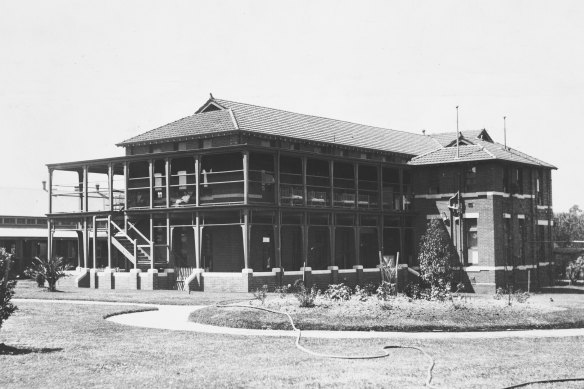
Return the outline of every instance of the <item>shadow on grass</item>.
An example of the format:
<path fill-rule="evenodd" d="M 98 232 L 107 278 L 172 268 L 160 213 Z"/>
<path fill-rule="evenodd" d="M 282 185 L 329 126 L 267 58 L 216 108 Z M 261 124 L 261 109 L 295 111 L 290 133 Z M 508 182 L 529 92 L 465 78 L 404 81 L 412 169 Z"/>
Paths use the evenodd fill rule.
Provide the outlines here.
<path fill-rule="evenodd" d="M 50 353 L 54 352 L 58 352 L 64 350 L 61 348 L 20 348 L 9 346 L 3 343 L 0 343 L 0 355 L 22 355 L 35 353 L 40 354 Z"/>
<path fill-rule="evenodd" d="M 560 294 L 584 294 L 584 287 L 582 286 L 574 286 L 564 285 L 566 286 L 561 286 L 545 287 L 541 288 L 541 293 Z"/>

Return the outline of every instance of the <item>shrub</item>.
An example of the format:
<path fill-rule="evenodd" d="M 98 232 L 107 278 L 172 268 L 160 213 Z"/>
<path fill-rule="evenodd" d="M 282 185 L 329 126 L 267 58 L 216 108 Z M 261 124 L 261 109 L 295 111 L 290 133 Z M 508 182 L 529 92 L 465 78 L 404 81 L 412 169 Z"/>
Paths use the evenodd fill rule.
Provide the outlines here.
<path fill-rule="evenodd" d="M 530 294 L 520 289 L 515 290 L 511 287 L 508 289 L 502 287 L 498 287 L 494 296 L 494 299 L 499 300 L 504 299 L 508 299 L 508 305 L 512 305 L 512 302 L 515 301 L 519 303 L 524 303 L 530 298 Z"/>
<path fill-rule="evenodd" d="M 358 299 L 358 300 L 363 302 L 369 300 L 367 299 L 371 296 L 371 292 L 369 291 L 364 287 L 358 285 L 355 287 L 354 294 Z"/>
<path fill-rule="evenodd" d="M 450 291 L 452 278 L 452 263 L 457 259 L 457 254 L 442 219 L 433 219 L 428 222 L 426 233 L 421 238 L 418 258 L 420 265 L 420 277 L 428 284 L 431 299 L 444 300 Z"/>
<path fill-rule="evenodd" d="M 17 310 L 17 307 L 13 305 L 10 301 L 14 294 L 14 288 L 17 281 L 10 279 L 10 270 L 12 263 L 12 254 L 7 253 L 4 248 L 0 248 L 0 329 L 2 326 L 3 322 L 7 320 L 12 313 Z"/>
<path fill-rule="evenodd" d="M 369 282 L 370 283 L 367 283 L 362 286 L 357 285 L 355 288 L 354 294 L 358 297 L 359 301 L 367 301 L 369 297 L 376 293 L 378 287 L 374 284 Z"/>
<path fill-rule="evenodd" d="M 391 261 L 387 258 L 383 258 L 380 266 L 381 280 L 387 282 L 394 283 L 396 282 L 397 268 L 397 264 L 392 266 Z"/>
<path fill-rule="evenodd" d="M 389 301 L 395 294 L 395 284 L 385 281 L 383 281 L 379 286 L 376 291 L 376 295 L 378 300 L 385 301 Z"/>
<path fill-rule="evenodd" d="M 43 274 L 37 273 L 34 278 L 38 288 L 43 288 L 46 280 Z"/>
<path fill-rule="evenodd" d="M 520 290 L 516 290 L 514 294 L 515 300 L 519 303 L 524 303 L 530 298 L 530 294 L 528 292 Z"/>
<path fill-rule="evenodd" d="M 338 284 L 330 284 L 324 294 L 326 298 L 335 301 L 345 301 L 350 300 L 351 296 L 351 288 L 347 286 L 342 283 Z"/>
<path fill-rule="evenodd" d="M 262 305 L 264 305 L 268 290 L 268 285 L 263 285 L 262 287 L 257 289 L 253 292 L 254 298 L 260 301 Z"/>
<path fill-rule="evenodd" d="M 421 283 L 417 282 L 409 282 L 404 289 L 404 293 L 409 297 L 413 299 L 430 299 L 430 290 Z"/>
<path fill-rule="evenodd" d="M 48 291 L 52 292 L 56 291 L 56 282 L 60 279 L 68 275 L 64 272 L 69 268 L 64 263 L 62 257 L 53 257 L 52 259 L 48 259 L 36 257 L 30 269 L 29 267 L 29 272 L 37 281 L 40 274 L 46 280 L 48 284 Z"/>
<path fill-rule="evenodd" d="M 300 304 L 300 307 L 314 307 L 316 298 L 319 294 L 319 290 L 315 288 L 306 288 L 302 280 L 298 280 L 294 283 L 293 290 L 294 296 L 297 298 Z"/>
<path fill-rule="evenodd" d="M 275 293 L 279 294 L 280 299 L 281 298 L 285 298 L 287 294 L 289 294 L 290 293 L 292 289 L 292 285 L 290 284 L 286 285 L 283 285 L 275 288 L 274 291 Z"/>
<path fill-rule="evenodd" d="M 575 285 L 577 281 L 581 278 L 580 276 L 584 271 L 584 257 L 581 256 L 575 260 L 569 263 L 566 269 L 566 275 L 569 279 L 571 284 Z"/>

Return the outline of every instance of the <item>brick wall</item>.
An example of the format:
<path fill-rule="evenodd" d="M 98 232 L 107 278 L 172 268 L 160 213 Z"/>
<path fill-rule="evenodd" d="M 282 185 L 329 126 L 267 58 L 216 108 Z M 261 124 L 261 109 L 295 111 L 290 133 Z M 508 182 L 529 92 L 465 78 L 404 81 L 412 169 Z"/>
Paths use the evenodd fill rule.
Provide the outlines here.
<path fill-rule="evenodd" d="M 363 277 L 362 282 L 363 284 L 370 283 L 378 285 L 381 281 L 381 277 L 380 270 L 376 268 L 372 268 L 374 269 L 363 269 Z"/>
<path fill-rule="evenodd" d="M 253 277 L 250 283 L 250 290 L 253 291 L 259 289 L 263 287 L 263 285 L 268 285 L 268 290 L 272 292 L 275 288 L 280 286 L 277 278 L 275 273 L 271 272 L 254 272 Z"/>
<path fill-rule="evenodd" d="M 303 278 L 303 274 L 305 274 L 301 271 L 286 271 L 283 273 L 282 280 L 282 284 L 285 285 L 294 285 L 294 283 L 298 280 L 302 280 Z"/>
<path fill-rule="evenodd" d="M 313 287 L 322 290 L 326 290 L 331 282 L 331 270 L 313 270 L 311 276 L 311 287 Z"/>
<path fill-rule="evenodd" d="M 202 277 L 204 278 L 204 291 L 217 292 L 242 292 L 248 290 L 244 290 L 244 285 L 242 272 L 238 273 L 203 273 Z"/>
<path fill-rule="evenodd" d="M 356 269 L 339 269 L 338 272 L 338 283 L 342 283 L 352 288 L 354 288 L 357 284 L 357 273 Z"/>
<path fill-rule="evenodd" d="M 115 272 L 117 273 L 113 273 L 114 280 L 113 284 L 115 289 L 132 289 L 131 287 L 134 283 L 129 281 L 131 281 L 130 277 L 135 277 L 135 274 L 133 274 L 126 272 Z"/>

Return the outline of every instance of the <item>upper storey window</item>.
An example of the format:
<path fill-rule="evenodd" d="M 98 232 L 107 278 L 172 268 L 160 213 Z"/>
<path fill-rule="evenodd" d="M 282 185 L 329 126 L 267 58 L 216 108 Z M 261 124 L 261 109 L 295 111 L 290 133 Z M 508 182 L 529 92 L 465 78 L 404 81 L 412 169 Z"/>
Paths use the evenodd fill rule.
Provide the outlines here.
<path fill-rule="evenodd" d="M 523 168 L 510 168 L 508 167 L 504 169 L 503 181 L 504 185 L 504 193 L 523 193 Z"/>
<path fill-rule="evenodd" d="M 476 187 L 477 167 L 475 166 L 468 166 L 465 172 L 465 191 L 468 192 L 473 192 L 477 190 Z"/>
<path fill-rule="evenodd" d="M 538 205 L 544 205 L 544 182 L 545 178 L 544 171 L 540 169 L 540 170 L 537 171 L 536 186 L 537 202 Z"/>

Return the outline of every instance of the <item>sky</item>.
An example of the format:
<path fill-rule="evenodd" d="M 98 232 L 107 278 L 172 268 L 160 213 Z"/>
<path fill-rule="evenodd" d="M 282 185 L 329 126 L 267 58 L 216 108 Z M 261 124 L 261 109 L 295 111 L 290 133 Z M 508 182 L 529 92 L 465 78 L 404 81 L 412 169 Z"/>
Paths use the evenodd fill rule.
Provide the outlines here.
<path fill-rule="evenodd" d="M 39 188 L 48 175 L 45 164 L 123 155 L 123 150 L 115 144 L 140 133 L 194 113 L 212 93 L 215 97 L 411 132 L 456 131 L 456 105 L 461 131 L 486 128 L 495 140 L 503 143 L 503 116 L 507 117 L 507 144 L 559 167 L 553 174 L 554 212 L 565 211 L 574 204 L 584 205 L 583 163 L 584 75 L 584 2 L 578 1 L 262 1 L 16 1 L 0 0 L 0 187 Z"/>

